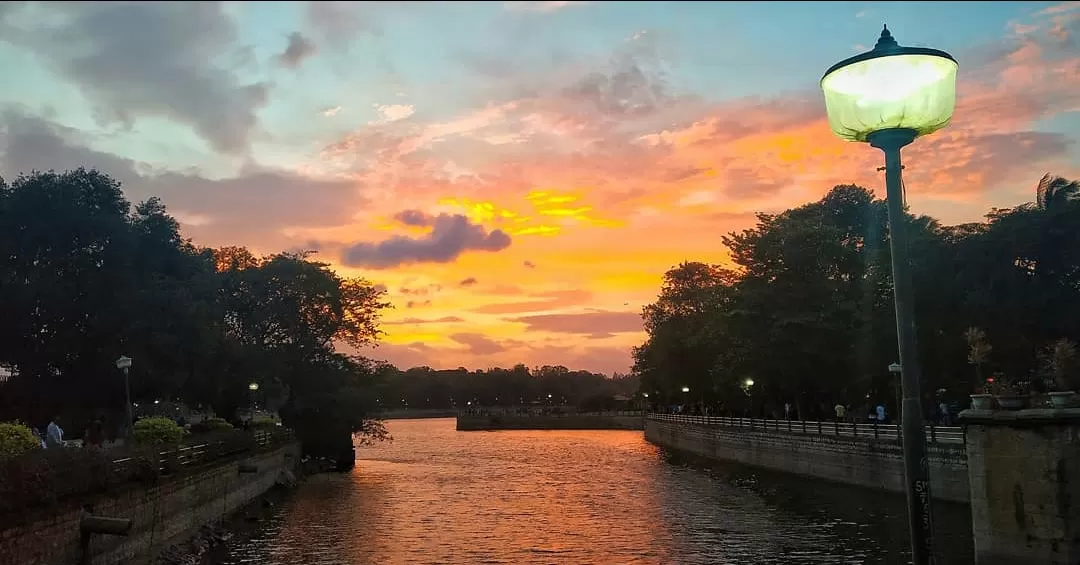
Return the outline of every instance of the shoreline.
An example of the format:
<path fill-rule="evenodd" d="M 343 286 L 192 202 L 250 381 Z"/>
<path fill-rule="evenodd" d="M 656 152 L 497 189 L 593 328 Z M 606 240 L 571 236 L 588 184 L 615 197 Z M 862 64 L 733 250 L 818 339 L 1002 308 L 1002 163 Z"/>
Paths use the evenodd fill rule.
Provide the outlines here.
<path fill-rule="evenodd" d="M 279 482 L 265 492 L 218 521 L 202 525 L 189 538 L 165 548 L 152 561 L 152 565 L 208 565 L 223 557 L 230 546 L 236 542 L 248 539 L 264 525 L 293 494 L 301 483 L 310 476 L 296 473 L 291 484 Z"/>
<path fill-rule="evenodd" d="M 297 488 L 304 479 L 298 479 L 297 484 L 291 488 L 280 486 L 269 491 L 259 499 L 239 510 L 217 525 L 216 529 L 225 534 L 212 543 L 196 555 L 192 553 L 187 555 L 187 560 L 179 561 L 166 561 L 160 560 L 154 565 L 211 565 L 221 562 L 235 545 L 249 540 L 264 528 L 267 522 L 273 519 L 294 494 Z"/>

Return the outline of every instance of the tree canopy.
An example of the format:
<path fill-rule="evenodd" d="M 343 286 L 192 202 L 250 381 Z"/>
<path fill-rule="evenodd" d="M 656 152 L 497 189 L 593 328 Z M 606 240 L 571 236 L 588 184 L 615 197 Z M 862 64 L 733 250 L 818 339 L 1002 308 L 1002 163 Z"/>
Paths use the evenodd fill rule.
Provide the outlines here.
<path fill-rule="evenodd" d="M 248 383 L 254 382 L 282 396 L 281 416 L 302 438 L 331 437 L 340 444 L 354 431 L 378 436 L 384 432 L 368 417 L 375 408 L 368 393 L 374 374 L 372 363 L 337 352 L 335 342 L 361 347 L 377 340 L 380 311 L 388 306 L 382 290 L 362 278 L 344 278 L 304 253 L 281 253 L 259 258 L 244 248 L 200 249 L 181 235 L 178 223 L 154 197 L 133 207 L 123 196 L 119 183 L 96 171 L 80 169 L 67 172 L 36 172 L 7 183 L 0 180 L 0 289 L 0 361 L 14 373 L 4 388 L 0 411 L 29 421 L 40 421 L 60 412 L 82 418 L 101 412 L 123 413 L 123 379 L 114 362 L 121 354 L 135 359 L 130 371 L 133 399 L 179 398 L 189 403 L 211 405 L 217 413 L 230 417 L 248 401 Z"/>
<path fill-rule="evenodd" d="M 703 401 L 735 410 L 768 411 L 788 401 L 802 410 L 821 411 L 840 401 L 856 406 L 872 401 L 890 404 L 896 393 L 887 367 L 897 359 L 886 204 L 863 187 L 838 185 L 818 201 L 776 214 L 759 214 L 756 227 L 722 237 L 732 259 L 729 267 L 688 261 L 667 272 L 657 301 L 642 310 L 648 340 L 634 351 L 634 373 L 641 378 L 641 390 L 672 402 Z M 944 388 L 946 395 L 959 400 L 977 388 L 976 368 L 1041 387 L 1046 381 L 1039 353 L 1080 340 L 1080 183 L 1048 175 L 1039 182 L 1034 202 L 1009 209 L 992 209 L 983 222 L 946 227 L 930 217 L 907 215 L 915 293 L 917 333 L 927 397 Z M 971 365 L 966 335 L 973 327 L 983 334 L 992 348 L 977 368 Z"/>
<path fill-rule="evenodd" d="M 0 184 L 0 340 L 0 365 L 13 374 L 0 384 L 0 415 L 39 424 L 63 414 L 72 428 L 105 413 L 118 430 L 124 411 L 124 378 L 114 363 L 122 354 L 134 359 L 130 376 L 133 401 L 171 400 L 210 407 L 218 414 L 232 419 L 252 401 L 248 383 L 259 383 L 258 397 L 278 410 L 312 453 L 338 455 L 354 433 L 362 442 L 387 437 L 377 418 L 380 411 L 401 408 L 454 408 L 472 401 L 483 405 L 529 402 L 550 396 L 553 403 L 598 405 L 596 399 L 635 392 L 637 379 L 617 378 L 555 366 L 439 371 L 426 367 L 403 370 L 339 352 L 338 344 L 359 348 L 377 342 L 380 313 L 389 306 L 383 289 L 364 279 L 342 277 L 307 253 L 278 253 L 261 257 L 242 247 L 200 248 L 182 235 L 179 224 L 156 197 L 132 206 L 115 180 L 95 170 L 80 169 L 66 172 L 34 172 Z"/>

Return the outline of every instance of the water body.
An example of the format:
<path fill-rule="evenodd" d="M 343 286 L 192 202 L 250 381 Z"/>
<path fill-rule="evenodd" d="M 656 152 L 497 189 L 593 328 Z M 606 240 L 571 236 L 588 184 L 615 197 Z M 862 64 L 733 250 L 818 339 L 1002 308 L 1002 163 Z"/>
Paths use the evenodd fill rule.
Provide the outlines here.
<path fill-rule="evenodd" d="M 299 487 L 254 534 L 237 539 L 214 559 L 220 565 L 561 564 L 581 565 L 816 564 L 899 564 L 908 562 L 904 497 L 729 466 L 679 460 L 645 441 L 640 431 L 543 431 L 455 432 L 453 419 L 389 421 L 394 442 L 360 450 L 357 468 L 350 474 L 316 476 Z M 968 507 L 942 504 L 935 517 L 945 564 L 970 564 L 973 560 Z"/>

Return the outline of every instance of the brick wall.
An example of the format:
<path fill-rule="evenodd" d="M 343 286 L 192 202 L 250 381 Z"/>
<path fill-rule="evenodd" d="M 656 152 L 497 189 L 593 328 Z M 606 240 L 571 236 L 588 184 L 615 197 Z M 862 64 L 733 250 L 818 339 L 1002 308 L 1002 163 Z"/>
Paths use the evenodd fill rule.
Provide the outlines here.
<path fill-rule="evenodd" d="M 115 496 L 101 497 L 91 502 L 95 515 L 133 519 L 132 529 L 127 537 L 92 535 L 90 549 L 92 565 L 149 564 L 161 550 L 190 536 L 201 526 L 219 521 L 238 508 L 269 490 L 275 483 L 282 469 L 292 468 L 297 460 L 298 446 L 291 444 L 272 451 L 212 466 L 203 471 L 171 479 L 164 478 L 159 484 L 149 488 L 135 488 Z M 81 558 L 79 523 L 83 513 L 82 507 L 66 510 L 0 532 L 0 565 L 75 565 Z M 256 465 L 259 472 L 240 474 L 237 467 L 243 463 Z"/>
<path fill-rule="evenodd" d="M 978 565 L 1073 565 L 1080 562 L 1080 408 L 1071 410 L 965 411 L 962 415 L 967 435 L 970 471 L 972 520 L 976 559 Z"/>
<path fill-rule="evenodd" d="M 762 431 L 685 423 L 663 422 L 647 419 L 645 423 L 645 436 L 648 441 L 663 447 L 684 451 L 715 460 L 727 461 L 843 483 L 901 493 L 905 492 L 904 471 L 901 446 L 894 442 L 869 439 L 836 437 L 782 431 Z M 963 446 L 941 446 L 929 445 L 928 450 L 933 498 L 956 502 L 969 502 L 967 464 Z"/>

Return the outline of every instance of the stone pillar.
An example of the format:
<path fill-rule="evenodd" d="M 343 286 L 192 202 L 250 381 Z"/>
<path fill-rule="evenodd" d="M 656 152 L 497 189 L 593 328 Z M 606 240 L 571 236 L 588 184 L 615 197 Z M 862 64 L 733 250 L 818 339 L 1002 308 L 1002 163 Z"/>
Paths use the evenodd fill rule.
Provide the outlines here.
<path fill-rule="evenodd" d="M 1030 409 L 1016 411 L 966 410 L 959 415 L 965 430 L 976 565 L 1072 565 L 1080 563 L 1080 409 Z"/>

